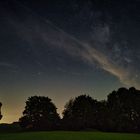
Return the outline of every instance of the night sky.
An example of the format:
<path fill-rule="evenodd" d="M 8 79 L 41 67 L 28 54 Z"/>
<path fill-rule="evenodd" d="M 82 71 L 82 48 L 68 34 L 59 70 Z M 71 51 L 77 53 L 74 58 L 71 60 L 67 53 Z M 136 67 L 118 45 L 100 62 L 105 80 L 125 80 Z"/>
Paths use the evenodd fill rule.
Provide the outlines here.
<path fill-rule="evenodd" d="M 1 0 L 0 3 L 0 100 L 3 104 L 2 110 L 3 118 L 0 122 L 5 122 L 9 123 L 18 120 L 21 115 L 24 108 L 26 99 L 30 96 L 37 95 L 41 95 L 50 97 L 56 105 L 59 113 L 61 113 L 66 102 L 71 98 L 83 94 L 88 94 L 94 98 L 99 100 L 106 99 L 107 94 L 120 87 L 127 87 L 134 86 L 140 90 L 140 1 L 138 0 L 85 0 L 46 0 L 37 2 L 34 0 Z"/>

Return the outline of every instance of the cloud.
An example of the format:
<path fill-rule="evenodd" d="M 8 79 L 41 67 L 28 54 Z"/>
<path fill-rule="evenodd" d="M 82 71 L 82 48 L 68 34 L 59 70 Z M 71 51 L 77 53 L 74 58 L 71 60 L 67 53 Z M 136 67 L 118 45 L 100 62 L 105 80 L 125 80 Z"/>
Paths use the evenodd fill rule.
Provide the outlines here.
<path fill-rule="evenodd" d="M 49 26 L 50 32 L 48 35 L 47 33 L 43 33 L 43 39 L 45 42 L 49 42 L 51 44 L 64 50 L 71 55 L 81 57 L 82 60 L 87 62 L 91 64 L 92 65 L 94 65 L 95 62 L 99 64 L 97 65 L 102 69 L 117 77 L 123 84 L 130 86 L 136 86 L 138 89 L 139 85 L 137 83 L 136 79 L 131 72 L 132 72 L 130 67 L 126 68 L 125 66 L 119 66 L 119 64 L 118 63 L 111 60 L 110 57 L 98 49 L 96 48 L 99 47 L 100 49 L 103 47 L 98 45 L 101 45 L 95 41 L 93 45 L 92 45 L 87 42 L 86 43 L 79 40 L 73 36 L 66 33 L 60 29 L 58 28 L 50 28 Z M 109 40 L 109 38 L 104 39 L 105 34 L 106 30 L 108 35 L 109 33 L 109 27 L 104 27 L 105 31 L 102 28 L 100 36 L 102 43 L 100 44 L 104 44 Z M 104 33 L 102 33 L 103 30 Z M 99 36 L 99 31 L 98 34 Z M 99 42 L 99 40 L 97 41 Z M 51 36 L 52 35 L 54 36 Z"/>
<path fill-rule="evenodd" d="M 5 62 L 0 62 L 0 67 L 7 67 L 8 68 L 17 69 L 17 66 L 13 64 Z"/>
<path fill-rule="evenodd" d="M 105 44 L 110 41 L 110 29 L 108 25 L 106 25 L 102 27 L 94 28 L 96 29 L 92 37 L 92 43 L 87 41 L 88 42 L 83 42 L 82 40 L 78 39 L 74 36 L 69 34 L 60 28 L 55 25 L 51 22 L 50 21 L 43 18 L 31 11 L 31 14 L 28 14 L 28 17 L 24 23 L 16 21 L 12 19 L 10 20 L 10 24 L 12 24 L 17 31 L 17 33 L 23 40 L 23 38 L 33 46 L 36 47 L 41 47 L 36 45 L 40 44 L 38 43 L 43 43 L 44 45 L 61 49 L 66 50 L 64 51 L 70 55 L 75 56 L 80 58 L 85 62 L 86 62 L 92 66 L 96 63 L 102 69 L 115 76 L 124 84 L 130 86 L 135 86 L 139 89 L 139 85 L 137 83 L 137 77 L 132 73 L 133 69 L 133 68 L 128 67 L 126 68 L 123 63 L 120 66 L 115 60 L 114 62 L 112 58 L 111 60 L 112 55 L 105 54 L 107 53 L 101 49 L 103 49 L 109 47 Z M 130 62 L 130 61 L 129 57 L 125 60 Z"/>

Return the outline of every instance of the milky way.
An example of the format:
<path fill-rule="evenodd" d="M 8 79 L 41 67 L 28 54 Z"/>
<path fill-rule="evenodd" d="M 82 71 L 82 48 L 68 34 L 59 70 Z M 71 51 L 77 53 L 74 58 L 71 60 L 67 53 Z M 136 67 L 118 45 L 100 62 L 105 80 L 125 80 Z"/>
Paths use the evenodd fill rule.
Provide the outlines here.
<path fill-rule="evenodd" d="M 0 46 L 0 66 L 1 86 L 2 98 L 5 102 L 10 100 L 4 100 L 3 98 L 10 96 L 10 88 L 15 92 L 17 91 L 22 93 L 13 93 L 12 94 L 24 102 L 27 97 L 35 92 L 39 92 L 39 94 L 47 95 L 53 98 L 60 96 L 64 100 L 72 96 L 69 94 L 70 90 L 74 90 L 72 95 L 76 95 L 93 89 L 96 91 L 95 95 L 98 99 L 104 97 L 106 93 L 120 86 L 134 86 L 139 89 L 140 75 L 140 47 L 139 49 L 140 42 L 139 38 L 140 34 L 139 21 L 138 16 L 140 12 L 138 5 L 140 5 L 138 1 L 131 2 L 127 1 L 121 2 L 102 1 L 102 3 L 95 0 L 93 2 L 89 0 L 85 2 L 83 1 L 80 2 L 75 0 L 67 3 L 63 1 L 61 2 L 53 1 L 44 2 L 23 1 L 17 0 L 9 1 L 7 0 L 1 3 L 0 39 L 1 37 Z M 62 111 L 62 104 L 60 105 L 60 101 L 56 98 L 55 100 Z M 68 91 L 68 95 L 64 95 L 63 91 Z M 24 92 L 31 92 L 30 94 L 22 92 L 24 88 Z M 92 92 L 87 94 L 94 96 Z M 21 113 L 18 110 L 17 116 Z M 59 90 L 59 95 L 55 92 Z M 66 88 L 62 88 L 64 84 Z M 47 94 L 43 92 L 51 92 Z M 20 107 L 23 108 L 23 103 Z"/>

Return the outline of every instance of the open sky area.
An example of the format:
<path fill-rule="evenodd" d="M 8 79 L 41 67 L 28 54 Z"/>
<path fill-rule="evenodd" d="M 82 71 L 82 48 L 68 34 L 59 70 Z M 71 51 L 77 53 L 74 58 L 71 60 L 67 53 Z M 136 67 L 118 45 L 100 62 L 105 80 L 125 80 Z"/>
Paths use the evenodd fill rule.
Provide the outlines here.
<path fill-rule="evenodd" d="M 140 0 L 57 0 L 41 0 L 37 1 L 33 0 L 1 0 L 0 3 L 0 100 L 3 104 L 2 109 L 3 118 L 0 122 L 10 123 L 18 120 L 24 110 L 25 102 L 29 96 L 38 95 L 46 96 L 50 97 L 57 107 L 60 115 L 65 104 L 70 98 L 83 94 L 88 94 L 94 98 L 100 100 L 106 99 L 106 97 L 111 91 L 121 87 L 129 87 L 133 86 L 140 90 L 140 7 Z"/>

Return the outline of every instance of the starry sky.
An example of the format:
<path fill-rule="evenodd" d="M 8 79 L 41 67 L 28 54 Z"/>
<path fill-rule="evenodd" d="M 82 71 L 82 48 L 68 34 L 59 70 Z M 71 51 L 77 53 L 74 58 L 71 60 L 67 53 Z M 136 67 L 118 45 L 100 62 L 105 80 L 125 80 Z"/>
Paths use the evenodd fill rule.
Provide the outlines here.
<path fill-rule="evenodd" d="M 134 86 L 140 90 L 140 7 L 140 0 L 115 0 L 49 0 L 41 0 L 37 1 L 33 0 L 1 0 L 0 3 L 0 100 L 3 104 L 2 110 L 3 118 L 1 122 L 11 123 L 18 120 L 21 115 L 24 108 L 26 99 L 30 96 L 37 95 L 47 96 L 50 97 L 57 107 L 60 115 L 65 104 L 70 98 L 83 94 L 88 94 L 94 98 L 99 100 L 106 99 L 106 97 L 111 91 L 123 86 L 127 87 Z"/>

